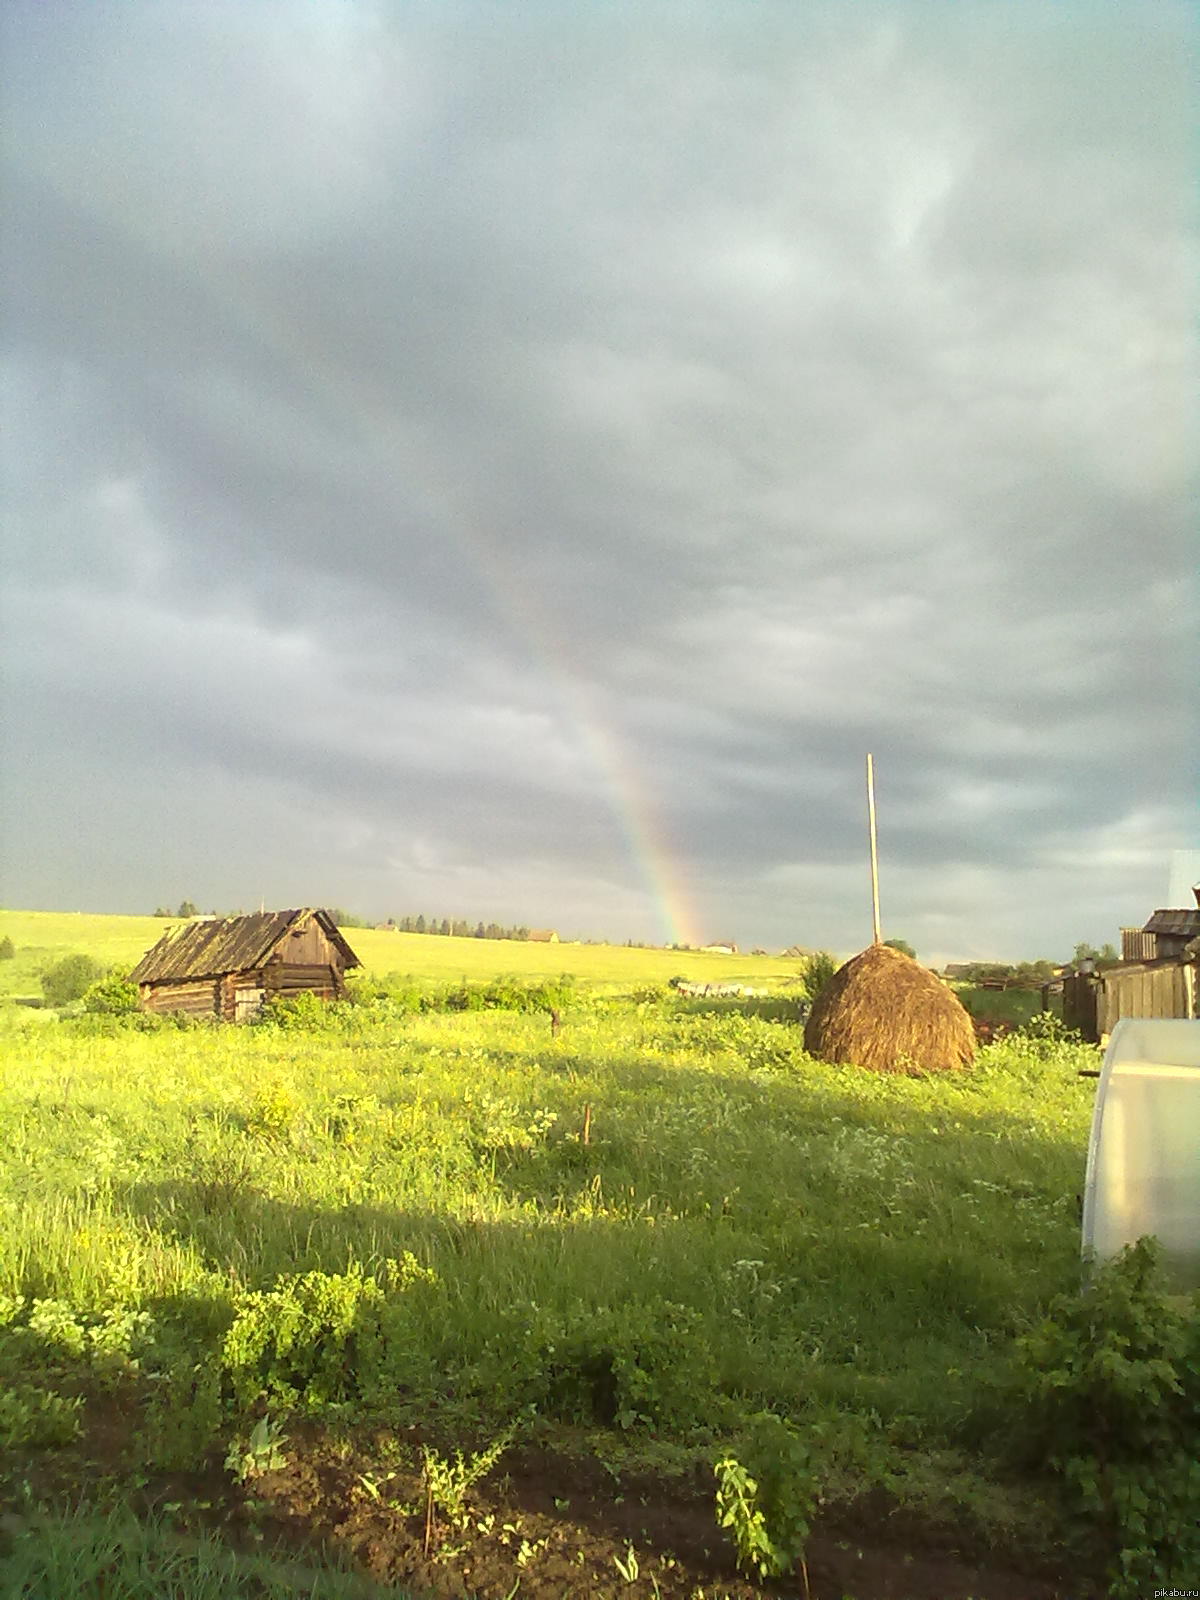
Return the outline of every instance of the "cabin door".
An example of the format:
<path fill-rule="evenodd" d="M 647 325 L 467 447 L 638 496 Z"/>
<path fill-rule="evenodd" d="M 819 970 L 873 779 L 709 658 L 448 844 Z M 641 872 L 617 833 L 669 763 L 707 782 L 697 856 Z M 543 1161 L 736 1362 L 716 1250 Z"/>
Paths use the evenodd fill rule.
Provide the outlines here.
<path fill-rule="evenodd" d="M 235 990 L 235 1009 L 234 1020 L 239 1023 L 247 1021 L 257 1016 L 261 1009 L 264 998 L 263 987 L 240 985 Z"/>

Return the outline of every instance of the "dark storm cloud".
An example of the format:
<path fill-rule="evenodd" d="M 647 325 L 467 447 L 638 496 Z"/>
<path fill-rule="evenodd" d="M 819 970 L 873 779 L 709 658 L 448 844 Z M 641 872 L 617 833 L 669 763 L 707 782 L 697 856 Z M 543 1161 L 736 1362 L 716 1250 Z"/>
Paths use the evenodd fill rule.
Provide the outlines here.
<path fill-rule="evenodd" d="M 661 6 L 589 11 L 474 6 L 10 7 L 4 19 L 8 315 L 6 504 L 14 540 L 6 664 L 13 694 L 6 899 L 136 906 L 186 891 L 221 903 L 321 897 L 394 913 L 409 900 L 623 935 L 658 931 L 628 838 L 664 836 L 706 926 L 760 941 L 858 942 L 858 919 L 838 903 L 860 874 L 862 751 L 876 751 L 896 911 L 929 951 L 1059 946 L 1140 916 L 1193 824 L 1182 730 L 1195 726 L 1187 577 L 1192 522 L 1195 230 L 1188 173 L 1194 26 L 1185 8 L 922 5 L 853 8 Z M 146 789 L 187 794 L 191 830 L 150 848 L 136 826 Z M 230 815 L 249 821 L 245 846 L 228 847 Z"/>

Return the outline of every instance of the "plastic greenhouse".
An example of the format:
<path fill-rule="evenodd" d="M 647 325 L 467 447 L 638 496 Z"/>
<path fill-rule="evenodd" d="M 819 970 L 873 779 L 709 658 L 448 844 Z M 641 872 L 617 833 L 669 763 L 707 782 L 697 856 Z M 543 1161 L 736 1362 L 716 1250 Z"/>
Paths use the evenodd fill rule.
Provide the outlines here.
<path fill-rule="evenodd" d="M 1155 1234 L 1163 1248 L 1164 1266 L 1172 1289 L 1182 1292 L 1200 1288 L 1200 1021 L 1124 1019 L 1115 1026 L 1105 1055 L 1097 1091 L 1086 1173 L 1082 1239 L 1084 1255 L 1104 1260 L 1144 1235 Z"/>

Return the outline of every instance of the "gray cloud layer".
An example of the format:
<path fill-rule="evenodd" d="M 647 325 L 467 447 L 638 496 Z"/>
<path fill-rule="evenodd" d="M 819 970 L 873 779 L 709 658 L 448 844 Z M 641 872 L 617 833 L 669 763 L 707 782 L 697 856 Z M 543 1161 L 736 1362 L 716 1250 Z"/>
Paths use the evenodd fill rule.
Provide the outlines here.
<path fill-rule="evenodd" d="M 1164 893 L 1169 850 L 1195 841 L 1193 554 L 1195 447 L 1194 23 L 1182 5 L 617 6 L 341 5 L 8 7 L 4 22 L 8 336 L 3 373 L 9 542 L 6 902 L 138 909 L 186 894 L 217 905 L 311 900 L 553 922 L 571 932 L 662 937 L 664 891 L 681 933 L 854 948 L 864 942 L 862 753 L 878 760 L 887 922 L 930 954 L 1049 953 L 1140 918 Z"/>

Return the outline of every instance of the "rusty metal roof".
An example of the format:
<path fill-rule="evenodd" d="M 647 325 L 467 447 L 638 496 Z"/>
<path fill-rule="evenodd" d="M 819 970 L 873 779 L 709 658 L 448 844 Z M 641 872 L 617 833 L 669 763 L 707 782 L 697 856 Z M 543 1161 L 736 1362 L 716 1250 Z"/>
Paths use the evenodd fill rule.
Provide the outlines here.
<path fill-rule="evenodd" d="M 1200 910 L 1170 909 L 1157 909 L 1144 926 L 1143 931 L 1147 933 L 1164 934 L 1182 936 L 1190 938 L 1200 934 Z"/>
<path fill-rule="evenodd" d="M 145 983 L 214 977 L 255 969 L 263 964 L 286 933 L 315 917 L 328 937 L 342 952 L 347 969 L 361 964 L 326 911 L 311 908 L 289 910 L 224 918 L 198 918 L 170 929 L 142 959 L 130 974 L 130 982 Z"/>

